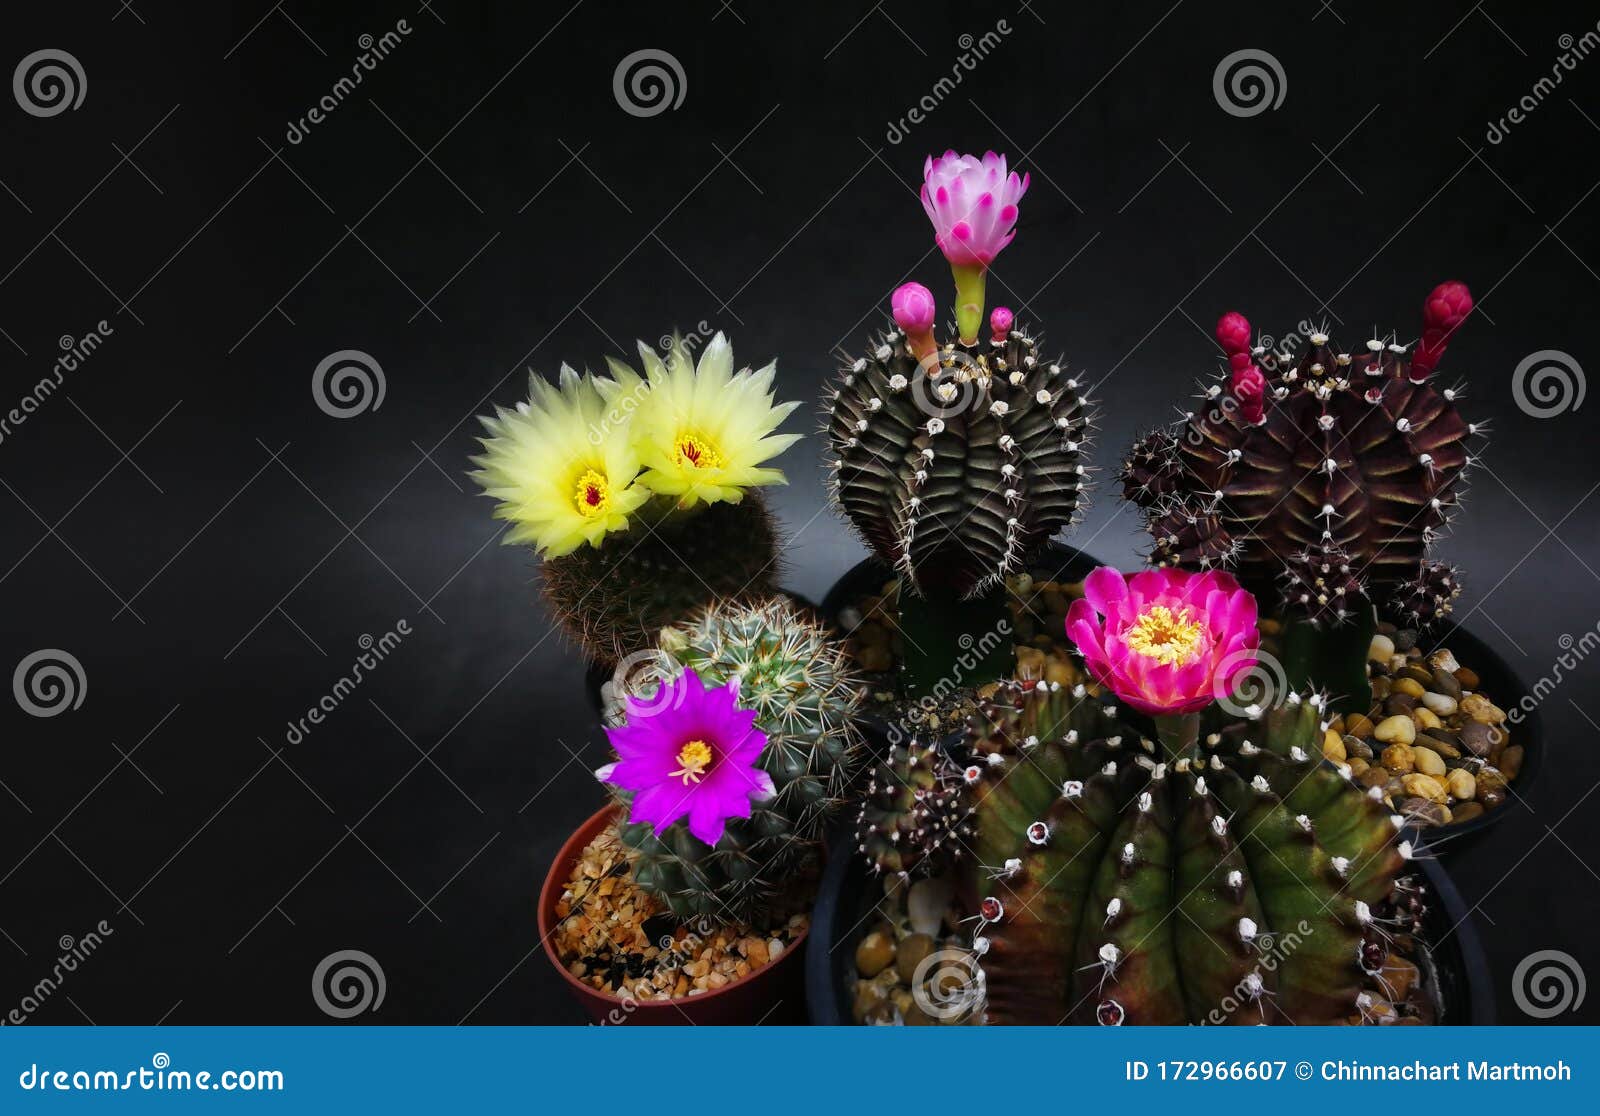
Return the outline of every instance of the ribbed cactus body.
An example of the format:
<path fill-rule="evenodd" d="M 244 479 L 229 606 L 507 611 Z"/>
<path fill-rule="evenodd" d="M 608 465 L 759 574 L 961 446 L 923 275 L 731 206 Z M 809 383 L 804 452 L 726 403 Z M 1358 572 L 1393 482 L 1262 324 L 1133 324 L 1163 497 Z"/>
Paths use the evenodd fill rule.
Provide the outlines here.
<path fill-rule="evenodd" d="M 1142 509 L 1154 543 L 1152 561 L 1197 567 L 1230 566 L 1251 590 L 1281 601 L 1289 613 L 1338 624 L 1369 602 L 1410 620 L 1443 614 L 1453 593 L 1437 591 L 1441 575 L 1430 572 L 1427 555 L 1457 506 L 1470 458 L 1468 440 L 1480 430 L 1460 416 L 1456 392 L 1427 380 L 1444 345 L 1437 335 L 1434 348 L 1411 353 L 1399 345 L 1374 340 L 1347 352 L 1320 333 L 1311 336 L 1296 355 L 1246 347 L 1249 323 L 1231 314 L 1237 334 L 1233 373 L 1203 387 L 1200 406 L 1170 430 L 1158 430 L 1135 446 L 1122 467 L 1123 494 Z M 1443 317 L 1452 330 L 1466 314 Z"/>
<path fill-rule="evenodd" d="M 608 539 L 602 547 L 583 546 L 564 556 L 548 559 L 541 565 L 542 595 L 564 631 L 593 659 L 608 664 L 650 647 L 662 628 L 683 621 L 704 606 L 718 600 L 751 601 L 770 596 L 781 570 L 777 561 L 778 528 L 762 495 L 751 491 L 738 503 L 715 503 L 651 526 L 641 521 L 627 533 Z"/>
<path fill-rule="evenodd" d="M 901 332 L 889 332 L 867 354 L 842 372 L 832 394 L 827 419 L 832 495 L 870 547 L 921 596 L 978 598 L 1024 567 L 1028 554 L 1075 518 L 1084 478 L 1083 453 L 1089 422 L 1088 406 L 1079 385 L 1059 363 L 1041 358 L 1035 339 L 1014 328 L 1000 341 L 945 345 L 920 364 Z"/>
<path fill-rule="evenodd" d="M 758 913 L 798 870 L 815 859 L 824 825 L 851 778 L 861 746 L 853 720 L 862 695 L 841 648 L 818 623 L 784 600 L 772 600 L 749 606 L 722 604 L 709 608 L 692 621 L 662 633 L 659 644 L 669 673 L 692 667 L 709 689 L 739 677 L 739 705 L 757 712 L 756 724 L 769 738 L 759 764 L 772 778 L 777 793 L 769 801 L 753 804 L 749 819 L 729 818 L 723 839 L 712 849 L 690 835 L 681 821 L 659 836 L 647 825 L 622 825 L 621 836 L 634 851 L 634 876 L 639 885 L 655 894 L 681 919 L 702 916 L 743 921 Z M 648 680 L 637 688 L 654 688 Z"/>
<path fill-rule="evenodd" d="M 985 919 L 979 926 L 990 1023 L 1335 1023 L 1355 1015 L 1372 951 L 1363 947 L 1382 938 L 1371 912 L 1391 894 L 1410 850 L 1398 845 L 1389 812 L 1320 758 L 1318 703 L 1295 700 L 1237 731 L 1218 734 L 1176 756 L 1118 730 L 1091 698 L 1044 685 L 1009 688 L 975 720 L 971 737 L 982 775 L 974 788 L 976 839 L 967 885 Z"/>

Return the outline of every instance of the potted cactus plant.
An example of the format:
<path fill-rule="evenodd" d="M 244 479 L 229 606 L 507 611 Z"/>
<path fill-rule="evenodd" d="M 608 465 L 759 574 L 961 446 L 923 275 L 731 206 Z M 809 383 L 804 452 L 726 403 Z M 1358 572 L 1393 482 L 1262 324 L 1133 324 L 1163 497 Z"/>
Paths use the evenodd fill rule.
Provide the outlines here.
<path fill-rule="evenodd" d="M 532 373 L 528 400 L 481 419 L 487 433 L 472 476 L 498 504 L 494 515 L 513 524 L 503 537 L 505 544 L 530 543 L 541 557 L 542 596 L 553 617 L 591 660 L 607 668 L 648 648 L 662 627 L 679 622 L 714 600 L 758 600 L 774 592 L 780 532 L 758 489 L 786 482 L 781 471 L 766 464 L 800 437 L 775 432 L 798 403 L 774 404 L 775 365 L 736 371 L 730 343 L 718 332 L 695 362 L 684 339 L 675 336 L 664 357 L 640 341 L 643 374 L 612 358 L 609 376 L 581 374 L 564 365 L 556 385 Z"/>
<path fill-rule="evenodd" d="M 1043 354 L 1039 332 L 1016 321 L 1010 309 L 995 307 L 983 336 L 986 276 L 999 253 L 1011 243 L 1028 178 L 1009 171 L 1005 157 L 989 152 L 981 158 L 949 152 L 926 160 L 921 200 L 956 281 L 954 325 L 939 330 L 935 297 L 914 281 L 897 288 L 890 301 L 895 327 L 874 340 L 865 354 L 842 369 L 825 402 L 831 498 L 876 556 L 871 582 L 892 579 L 883 599 L 893 601 L 874 622 L 895 630 L 898 661 L 890 689 L 909 701 L 933 699 L 946 686 L 968 691 L 1011 675 L 1015 665 L 1013 592 L 1053 535 L 1075 522 L 1083 488 L 1090 408 L 1080 385 L 1059 361 Z M 835 593 L 836 613 L 860 613 Z"/>
<path fill-rule="evenodd" d="M 782 1020 L 801 1010 L 799 943 L 806 933 L 825 826 L 852 779 L 861 747 L 853 719 L 862 693 L 840 646 L 817 621 L 784 599 L 751 604 L 723 602 L 660 634 L 648 669 L 632 671 L 609 711 L 607 733 L 617 758 L 596 772 L 615 799 L 567 848 L 552 867 L 541 901 L 540 928 L 547 952 L 597 1019 L 621 1016 L 632 1021 L 751 1023 Z"/>
<path fill-rule="evenodd" d="M 1441 624 L 1462 587 L 1459 572 L 1431 555 L 1458 508 L 1474 448 L 1487 428 L 1460 413 L 1461 386 L 1440 386 L 1437 365 L 1474 305 L 1465 283 L 1439 283 L 1424 302 L 1421 339 L 1409 347 L 1390 334 L 1344 350 L 1322 329 L 1305 321 L 1272 344 L 1254 340 L 1251 325 L 1240 313 L 1223 314 L 1215 332 L 1227 365 L 1215 381 L 1202 385 L 1202 404 L 1169 429 L 1158 429 L 1136 444 L 1122 467 L 1123 492 L 1140 510 L 1153 542 L 1151 563 L 1202 570 L 1228 568 L 1265 603 L 1271 671 L 1260 676 L 1272 686 L 1326 690 L 1336 713 L 1323 749 L 1418 826 L 1474 821 L 1503 806 L 1538 740 L 1535 723 L 1513 728 L 1504 711 L 1521 697 L 1521 685 L 1483 645 Z"/>
<path fill-rule="evenodd" d="M 924 1023 L 1272 1024 L 1429 1022 L 1440 1020 L 1446 987 L 1423 931 L 1431 901 L 1398 816 L 1319 754 L 1327 702 L 1318 694 L 1283 693 L 1270 708 L 1238 709 L 1232 704 L 1243 677 L 1258 668 L 1257 602 L 1226 572 L 1149 571 L 1130 578 L 1105 568 L 1091 573 L 1067 623 L 1091 675 L 1121 706 L 1100 700 L 1087 688 L 1036 681 L 1008 681 L 980 705 L 959 737 L 890 756 L 870 782 L 857 847 L 887 886 L 877 909 L 888 944 L 862 939 L 856 957 L 869 963 L 852 982 L 857 1021 Z M 917 877 L 944 878 L 950 906 L 934 934 L 902 932 L 895 905 L 916 907 Z M 838 941 L 813 948 L 819 990 L 836 978 L 826 958 Z"/>

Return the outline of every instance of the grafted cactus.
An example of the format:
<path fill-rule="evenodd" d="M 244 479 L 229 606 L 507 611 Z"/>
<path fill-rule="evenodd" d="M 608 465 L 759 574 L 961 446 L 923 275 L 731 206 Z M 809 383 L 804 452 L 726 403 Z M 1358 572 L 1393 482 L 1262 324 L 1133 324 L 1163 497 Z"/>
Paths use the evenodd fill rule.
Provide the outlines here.
<path fill-rule="evenodd" d="M 943 343 L 935 335 L 934 295 L 918 283 L 903 284 L 891 298 L 895 327 L 872 342 L 867 354 L 843 368 L 826 402 L 831 496 L 871 549 L 901 580 L 899 624 L 906 638 L 901 680 L 908 696 L 926 697 L 971 646 L 989 632 L 1009 635 L 1004 579 L 1025 570 L 1032 554 L 1077 517 L 1085 478 L 1084 451 L 1090 425 L 1089 407 L 1080 384 L 1061 363 L 1042 354 L 1039 335 L 1019 325 L 1007 307 L 993 308 L 987 340 L 979 338 L 987 271 L 994 258 L 1012 241 L 1028 179 L 1007 171 L 1005 158 L 990 152 L 980 158 L 948 152 L 925 163 L 922 202 L 956 282 L 955 318 Z M 1012 641 L 999 638 L 958 681 L 974 687 L 1010 674 L 1014 658 Z"/>
<path fill-rule="evenodd" d="M 973 719 L 968 737 L 975 759 L 973 862 L 967 865 L 966 890 L 980 917 L 975 943 L 985 975 L 988 1022 L 1037 1024 L 1336 1023 L 1363 1014 L 1363 988 L 1382 968 L 1389 949 L 1379 915 L 1394 899 L 1411 849 L 1396 840 L 1397 820 L 1319 756 L 1320 700 L 1292 698 L 1254 722 L 1195 741 L 1158 745 L 1131 733 L 1083 692 L 1047 685 L 1010 684 Z"/>
<path fill-rule="evenodd" d="M 1289 614 L 1338 625 L 1364 612 L 1369 601 L 1412 623 L 1427 623 L 1446 612 L 1460 585 L 1454 571 L 1428 560 L 1430 547 L 1447 525 L 1464 486 L 1469 437 L 1483 431 L 1458 413 L 1459 388 L 1436 389 L 1431 377 L 1448 341 L 1473 307 L 1466 285 L 1451 281 L 1436 287 L 1424 304 L 1424 333 L 1414 349 L 1376 337 L 1354 352 L 1339 349 L 1325 333 L 1313 332 L 1296 355 L 1251 344 L 1251 326 L 1239 313 L 1223 315 L 1216 332 L 1230 367 L 1217 381 L 1203 387 L 1203 405 L 1170 430 L 1157 431 L 1136 445 L 1123 468 L 1124 494 L 1141 508 L 1154 542 L 1153 561 L 1194 567 L 1229 566 L 1263 601 L 1278 599 Z"/>

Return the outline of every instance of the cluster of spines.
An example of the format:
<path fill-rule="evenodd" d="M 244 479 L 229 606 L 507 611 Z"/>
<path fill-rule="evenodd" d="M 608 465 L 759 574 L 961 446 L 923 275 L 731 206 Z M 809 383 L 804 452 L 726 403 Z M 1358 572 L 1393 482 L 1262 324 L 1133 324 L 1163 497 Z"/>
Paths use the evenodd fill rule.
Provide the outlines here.
<path fill-rule="evenodd" d="M 974 766 L 978 860 L 998 868 L 969 874 L 979 900 L 974 947 L 983 959 L 990 1022 L 1333 1022 L 1366 1013 L 1361 997 L 1389 951 L 1379 913 L 1391 910 L 1408 853 L 1386 811 L 1314 752 L 1324 704 L 1315 698 L 1287 700 L 1252 723 L 1261 743 L 1219 733 L 1179 757 L 1163 756 L 1148 738 L 1128 748 L 1125 734 L 1089 739 L 1068 724 L 1086 722 L 1081 695 L 1012 686 L 973 720 L 970 744 L 991 760 Z M 1268 943 L 1289 933 L 1297 939 L 1267 963 Z M 1033 730 L 1042 726 L 1060 735 L 1041 739 Z"/>
<path fill-rule="evenodd" d="M 1325 332 L 1314 332 L 1298 357 L 1248 343 L 1250 325 L 1240 314 L 1225 314 L 1216 331 L 1229 365 L 1217 382 L 1202 385 L 1202 411 L 1188 413 L 1174 431 L 1160 431 L 1138 442 L 1122 468 L 1124 495 L 1141 507 L 1154 540 L 1152 562 L 1238 567 L 1242 578 L 1257 590 L 1282 588 L 1288 605 L 1308 596 L 1313 619 L 1338 622 L 1350 614 L 1354 600 L 1402 592 L 1408 614 L 1430 619 L 1444 614 L 1452 597 L 1427 570 L 1427 555 L 1459 502 L 1470 457 L 1462 443 L 1486 428 L 1462 421 L 1455 408 L 1460 389 L 1437 390 L 1428 382 L 1450 337 L 1472 308 L 1463 284 L 1442 283 L 1424 304 L 1424 338 L 1413 353 L 1394 340 L 1371 339 L 1361 355 L 1335 350 Z M 1324 608 L 1315 585 L 1305 583 L 1306 557 L 1336 573 Z"/>
<path fill-rule="evenodd" d="M 904 745 L 892 743 L 884 757 L 872 768 L 856 820 L 857 849 L 875 873 L 900 876 L 939 874 L 961 859 L 974 831 L 970 822 L 972 807 L 962 770 L 938 743 L 923 744 L 914 738 Z"/>
<path fill-rule="evenodd" d="M 830 400 L 825 427 L 831 452 L 829 487 L 835 502 L 876 553 L 920 592 L 935 589 L 965 597 L 979 596 L 1022 568 L 1029 553 L 1081 514 L 1091 410 L 1076 380 L 1038 354 L 1038 340 L 1016 326 L 1003 306 L 991 316 L 992 338 L 985 344 L 931 346 L 931 332 L 890 330 L 864 356 L 842 369 Z"/>

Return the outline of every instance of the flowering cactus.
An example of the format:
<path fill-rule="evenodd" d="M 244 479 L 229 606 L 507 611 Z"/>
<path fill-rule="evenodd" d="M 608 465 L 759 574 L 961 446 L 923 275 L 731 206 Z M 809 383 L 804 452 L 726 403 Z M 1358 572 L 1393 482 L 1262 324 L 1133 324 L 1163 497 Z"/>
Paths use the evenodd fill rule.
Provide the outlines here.
<path fill-rule="evenodd" d="M 771 776 L 758 766 L 768 736 L 755 726 L 756 710 L 739 708 L 737 678 L 708 691 L 695 671 L 685 670 L 646 699 L 627 695 L 625 723 L 605 730 L 620 759 L 597 770 L 599 780 L 632 794 L 629 823 L 651 825 L 659 837 L 678 819 L 687 817 L 689 833 L 711 847 L 722 839 L 728 818 L 750 818 L 752 801 L 769 800 L 776 792 Z"/>
<path fill-rule="evenodd" d="M 939 157 L 929 156 L 925 162 L 923 187 L 920 195 L 924 209 L 934 227 L 936 243 L 952 266 L 958 292 L 957 321 L 963 345 L 976 345 L 982 316 L 986 273 L 995 258 L 1014 238 L 1019 203 L 1029 184 L 1029 177 L 1007 172 L 1006 158 L 989 151 L 981 158 L 950 151 Z"/>
<path fill-rule="evenodd" d="M 1092 675 L 1125 702 L 1144 713 L 1158 716 L 1192 713 L 1231 693 L 1236 679 L 1255 665 L 1258 640 L 1256 601 L 1230 575 L 1213 570 L 1199 575 L 1172 569 L 1143 572 L 1127 580 L 1115 569 L 1100 567 L 1084 580 L 1085 597 L 1071 603 L 1066 623 L 1067 633 L 1079 648 Z"/>

